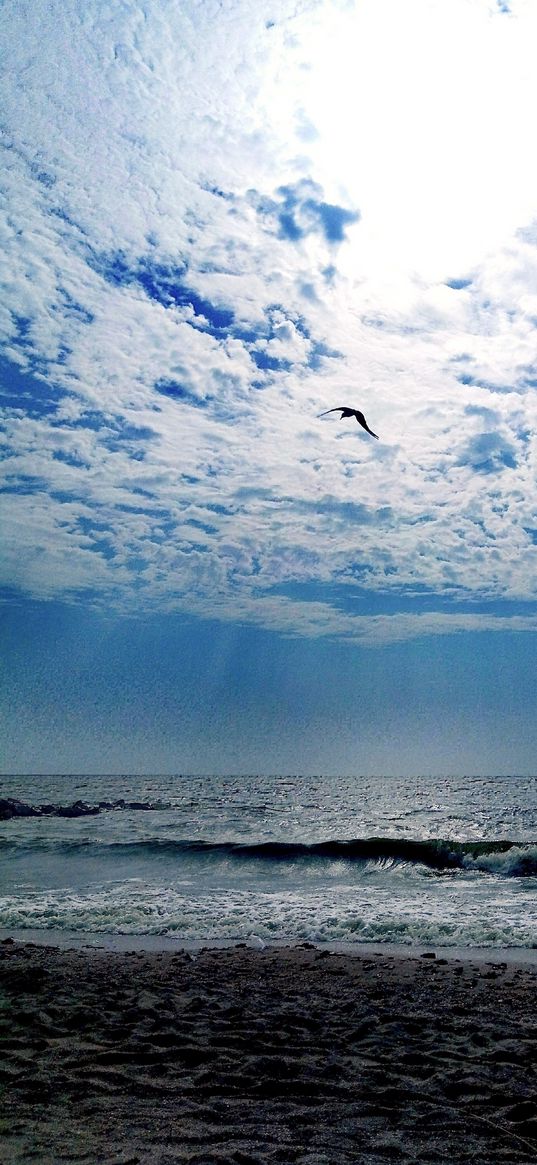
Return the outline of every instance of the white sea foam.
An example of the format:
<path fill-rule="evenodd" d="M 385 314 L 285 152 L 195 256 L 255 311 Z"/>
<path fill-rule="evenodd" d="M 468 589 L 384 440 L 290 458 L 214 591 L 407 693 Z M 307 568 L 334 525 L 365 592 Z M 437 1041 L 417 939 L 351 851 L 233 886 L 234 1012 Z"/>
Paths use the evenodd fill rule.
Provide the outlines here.
<path fill-rule="evenodd" d="M 515 845 L 506 852 L 497 851 L 487 854 L 481 854 L 477 856 L 465 855 L 463 862 L 464 868 L 485 871 L 503 876 L 520 877 L 528 873 L 537 875 L 537 845 L 527 845 L 519 846 Z"/>
<path fill-rule="evenodd" d="M 436 945 L 499 946 L 536 946 L 537 927 L 524 912 L 514 913 L 510 902 L 497 904 L 484 918 L 473 902 L 465 904 L 449 899 L 441 912 L 437 905 L 413 900 L 394 901 L 389 894 L 359 898 L 353 889 L 341 890 L 339 897 L 328 891 L 305 894 L 290 892 L 218 891 L 197 896 L 131 882 L 121 886 L 95 888 L 91 893 L 79 894 L 64 890 L 0 899 L 0 928 L 36 928 L 116 934 L 172 935 L 185 941 L 244 941 L 258 945 L 273 941 L 368 942 L 432 943 Z"/>
<path fill-rule="evenodd" d="M 194 777 L 114 778 L 15 778 L 0 780 L 0 793 L 33 803 L 114 800 L 170 802 L 168 810 L 111 812 L 84 819 L 42 818 L 13 819 L 0 825 L 0 927 L 127 935 L 171 935 L 184 942 L 248 941 L 253 934 L 261 943 L 297 941 L 537 947 L 537 877 L 531 873 L 537 860 L 537 779 L 251 777 L 239 778 Z M 369 847 L 354 846 L 354 859 L 346 860 L 352 840 L 380 842 Z"/>

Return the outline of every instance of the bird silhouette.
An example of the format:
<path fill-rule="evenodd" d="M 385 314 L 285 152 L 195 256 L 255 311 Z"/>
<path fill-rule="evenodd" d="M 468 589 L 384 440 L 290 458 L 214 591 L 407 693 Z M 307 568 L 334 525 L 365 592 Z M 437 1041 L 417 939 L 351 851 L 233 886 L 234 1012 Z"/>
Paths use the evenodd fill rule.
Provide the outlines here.
<path fill-rule="evenodd" d="M 355 417 L 358 423 L 372 436 L 377 439 L 379 439 L 378 435 L 373 432 L 369 427 L 366 421 L 364 414 L 360 411 L 350 407 L 338 406 L 318 415 L 323 416 L 335 411 L 341 411 L 341 416 L 339 420 L 350 417 Z"/>

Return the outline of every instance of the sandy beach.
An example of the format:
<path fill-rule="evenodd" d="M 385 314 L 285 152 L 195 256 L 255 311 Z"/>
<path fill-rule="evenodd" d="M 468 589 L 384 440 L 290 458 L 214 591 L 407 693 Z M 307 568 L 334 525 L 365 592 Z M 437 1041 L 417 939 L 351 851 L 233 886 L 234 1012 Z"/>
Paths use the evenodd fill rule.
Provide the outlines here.
<path fill-rule="evenodd" d="M 0 945 L 2 1129 L 4 1162 L 104 1162 L 114 1165 L 169 1163 L 249 1165 L 272 1162 L 323 1165 L 399 1162 L 529 1163 L 537 1161 L 537 1036 L 535 967 L 424 956 L 346 955 L 307 947 L 255 950 L 246 948 L 169 952 L 62 949 L 6 940 Z"/>

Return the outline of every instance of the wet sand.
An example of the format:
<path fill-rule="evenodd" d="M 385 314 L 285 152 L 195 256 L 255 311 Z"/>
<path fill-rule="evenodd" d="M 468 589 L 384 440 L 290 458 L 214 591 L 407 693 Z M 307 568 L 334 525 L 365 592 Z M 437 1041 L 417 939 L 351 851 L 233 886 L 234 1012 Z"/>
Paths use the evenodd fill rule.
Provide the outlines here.
<path fill-rule="evenodd" d="M 331 953 L 307 947 L 257 950 L 239 947 L 191 952 L 66 949 L 7 941 L 0 943 L 0 1081 L 3 1093 L 1 1125 L 2 1160 L 8 1163 L 102 1162 L 111 1165 L 190 1163 L 196 1165 L 275 1163 L 303 1165 L 375 1165 L 386 1162 L 527 1165 L 537 1162 L 537 969 L 533 966 L 423 956 Z"/>

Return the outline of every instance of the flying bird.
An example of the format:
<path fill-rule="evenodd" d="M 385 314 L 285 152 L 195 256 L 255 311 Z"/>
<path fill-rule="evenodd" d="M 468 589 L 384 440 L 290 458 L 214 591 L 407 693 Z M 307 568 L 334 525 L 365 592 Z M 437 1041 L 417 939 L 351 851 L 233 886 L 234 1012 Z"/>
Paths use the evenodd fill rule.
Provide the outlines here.
<path fill-rule="evenodd" d="M 358 423 L 372 436 L 377 439 L 379 439 L 378 435 L 373 432 L 368 426 L 364 414 L 360 411 L 350 407 L 338 406 L 320 414 L 319 416 L 323 416 L 335 411 L 341 411 L 341 416 L 339 420 L 350 417 L 355 417 Z"/>

